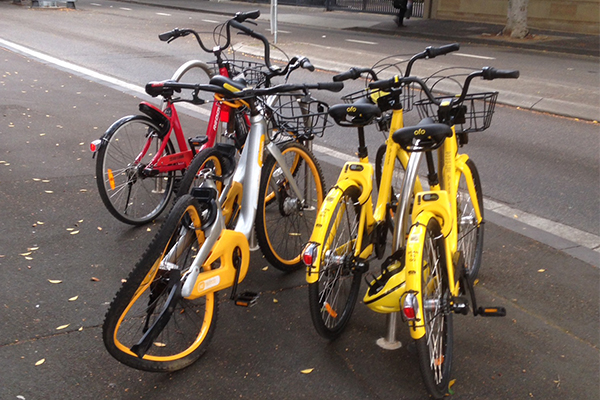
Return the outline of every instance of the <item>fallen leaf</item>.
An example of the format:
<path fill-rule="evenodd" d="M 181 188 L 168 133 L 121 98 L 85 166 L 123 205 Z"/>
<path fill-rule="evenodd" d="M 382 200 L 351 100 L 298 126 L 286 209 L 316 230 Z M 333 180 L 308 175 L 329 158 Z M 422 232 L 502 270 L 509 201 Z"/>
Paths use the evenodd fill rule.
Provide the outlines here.
<path fill-rule="evenodd" d="M 37 182 L 40 181 L 42 180 L 38 178 L 32 178 L 34 182 L 35 181 Z"/>
<path fill-rule="evenodd" d="M 27 256 L 33 253 L 30 251 L 28 252 L 19 254 L 22 256 Z"/>
<path fill-rule="evenodd" d="M 166 347 L 166 344 L 159 342 L 154 342 L 154 345 L 157 347 Z"/>
<path fill-rule="evenodd" d="M 81 223 L 85 220 L 82 219 L 77 222 L 80 223 Z"/>
<path fill-rule="evenodd" d="M 26 250 L 30 251 L 34 251 L 39 249 L 39 247 L 31 247 Z"/>
<path fill-rule="evenodd" d="M 54 192 L 50 190 L 46 190 L 45 193 L 50 194 L 54 193 Z"/>
<path fill-rule="evenodd" d="M 95 282 L 99 282 L 101 280 L 95 277 L 93 277 L 92 276 L 91 281 Z"/>
<path fill-rule="evenodd" d="M 76 228 L 69 228 L 65 229 L 68 231 L 72 231 Z"/>
<path fill-rule="evenodd" d="M 545 269 L 540 269 L 536 272 L 541 272 L 539 273 L 544 272 L 545 272 Z"/>
<path fill-rule="evenodd" d="M 311 369 L 305 369 L 300 372 L 303 374 L 311 374 L 309 373 L 313 372 L 314 368 L 309 368 Z"/>
<path fill-rule="evenodd" d="M 277 299 L 273 299 L 273 303 L 278 303 L 278 300 Z"/>
<path fill-rule="evenodd" d="M 41 359 L 35 363 L 35 366 L 38 366 L 44 363 L 45 362 L 45 358 Z"/>
<path fill-rule="evenodd" d="M 26 260 L 33 260 L 33 258 L 28 256 L 24 257 Z"/>
<path fill-rule="evenodd" d="M 71 301 L 76 301 L 78 298 L 78 296 L 76 296 L 69 298 L 68 301 L 73 302 Z"/>
<path fill-rule="evenodd" d="M 76 231 L 74 231 L 70 232 L 71 235 L 75 235 L 79 233 L 81 231 L 78 230 Z"/>
<path fill-rule="evenodd" d="M 79 328 L 78 331 L 83 331 L 83 326 Z"/>
<path fill-rule="evenodd" d="M 147 228 L 147 231 L 150 232 L 151 230 L 151 228 Z"/>
<path fill-rule="evenodd" d="M 57 284 L 62 283 L 62 280 L 54 280 L 48 279 L 49 282 L 53 284 Z"/>
<path fill-rule="evenodd" d="M 268 266 L 266 266 L 262 268 L 263 271 L 267 271 L 268 270 Z"/>
<path fill-rule="evenodd" d="M 65 324 L 67 325 L 62 325 L 56 328 L 56 330 L 61 330 L 66 328 L 71 324 Z"/>
<path fill-rule="evenodd" d="M 96 228 L 100 231 L 102 231 L 102 227 L 100 227 Z"/>
<path fill-rule="evenodd" d="M 39 225 L 44 225 L 44 222 L 39 221 L 35 222 Z"/>

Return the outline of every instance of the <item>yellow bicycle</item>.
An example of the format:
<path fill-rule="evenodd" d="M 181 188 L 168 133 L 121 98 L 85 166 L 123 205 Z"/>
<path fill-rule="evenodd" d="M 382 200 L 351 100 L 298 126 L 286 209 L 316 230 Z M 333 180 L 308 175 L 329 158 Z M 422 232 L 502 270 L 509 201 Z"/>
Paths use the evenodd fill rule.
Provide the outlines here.
<path fill-rule="evenodd" d="M 408 155 L 393 139 L 393 133 L 403 127 L 403 106 L 400 95 L 405 88 L 400 86 L 383 91 L 378 89 L 362 91 L 362 95 L 354 96 L 355 102 L 351 104 L 342 104 L 331 107 L 329 113 L 339 126 L 357 127 L 359 143 L 358 161 L 346 163 L 336 183 L 326 197 L 318 214 L 310 241 L 303 251 L 303 260 L 307 267 L 307 280 L 309 284 L 309 302 L 313 324 L 320 335 L 331 340 L 339 336 L 347 326 L 358 297 L 361 277 L 368 269 L 368 264 L 373 255 L 380 259 L 384 256 L 388 231 L 396 211 L 397 196 L 400 192 L 395 181 L 407 167 Z M 374 169 L 369 160 L 364 127 L 381 119 L 382 112 L 392 110 L 389 134 L 377 165 L 380 188 L 374 211 L 372 194 Z M 407 64 L 405 75 L 409 76 L 413 64 L 417 59 L 432 58 L 460 49 L 457 43 L 436 48 L 430 47 L 411 57 Z M 354 68 L 337 76 L 333 80 L 357 79 L 362 73 L 367 73 L 377 80 L 374 70 Z M 378 165 L 383 158 L 383 166 Z"/>
<path fill-rule="evenodd" d="M 503 316 L 507 313 L 503 307 L 478 307 L 473 287 L 480 267 L 483 242 L 483 201 L 480 178 L 474 163 L 467 155 L 458 153 L 458 147 L 468 143 L 468 133 L 488 129 L 498 92 L 469 94 L 468 89 L 473 78 L 478 77 L 488 80 L 503 78 L 518 78 L 519 71 L 503 71 L 487 67 L 467 75 L 461 94 L 453 97 L 434 97 L 429 88 L 422 80 L 414 77 L 396 77 L 386 81 L 374 82 L 370 87 L 384 90 L 409 84 L 418 84 L 426 96 L 424 100 L 414 103 L 425 117 L 417 126 L 403 128 L 395 132 L 391 138 L 410 156 L 395 219 L 395 230 L 392 248 L 393 254 L 379 276 L 370 282 L 363 302 L 375 312 L 388 313 L 399 312 L 408 323 L 411 336 L 415 341 L 421 372 L 426 388 L 434 398 L 440 399 L 447 393 L 452 361 L 453 339 L 453 313 L 468 314 L 471 308 L 475 316 Z M 430 190 L 418 192 L 412 201 L 412 213 L 408 218 L 407 199 L 413 196 L 418 166 L 425 155 Z M 438 165 L 436 170 L 433 153 L 436 148 Z"/>

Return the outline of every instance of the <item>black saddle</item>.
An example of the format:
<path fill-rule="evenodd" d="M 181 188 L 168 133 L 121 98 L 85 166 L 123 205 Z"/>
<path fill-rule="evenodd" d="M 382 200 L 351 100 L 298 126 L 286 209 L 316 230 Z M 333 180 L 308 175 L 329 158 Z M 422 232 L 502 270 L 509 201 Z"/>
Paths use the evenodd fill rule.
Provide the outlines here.
<path fill-rule="evenodd" d="M 381 116 L 381 111 L 379 107 L 373 104 L 359 102 L 351 104 L 340 104 L 330 107 L 329 114 L 335 121 L 338 125 L 348 127 L 363 127 L 372 123 L 376 117 Z"/>
<path fill-rule="evenodd" d="M 437 149 L 441 146 L 445 139 L 452 136 L 452 131 L 451 127 L 445 124 L 435 123 L 433 119 L 429 118 L 425 118 L 416 126 L 401 128 L 393 133 L 392 139 L 402 147 L 406 151 L 411 152 L 428 151 Z"/>

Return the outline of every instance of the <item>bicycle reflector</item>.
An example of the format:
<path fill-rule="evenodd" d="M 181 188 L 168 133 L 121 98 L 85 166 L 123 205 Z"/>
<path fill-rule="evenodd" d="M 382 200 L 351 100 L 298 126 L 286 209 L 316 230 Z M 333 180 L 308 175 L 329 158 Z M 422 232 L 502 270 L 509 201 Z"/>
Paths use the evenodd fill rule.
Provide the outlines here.
<path fill-rule="evenodd" d="M 413 293 L 408 293 L 404 300 L 403 311 L 404 317 L 408 320 L 414 321 L 418 313 L 419 307 L 416 295 Z"/>
<path fill-rule="evenodd" d="M 317 252 L 318 244 L 316 243 L 309 243 L 305 248 L 303 252 L 302 257 L 303 261 L 307 267 L 311 267 L 315 261 L 317 257 Z"/>
<path fill-rule="evenodd" d="M 100 147 L 102 141 L 99 139 L 95 140 L 90 143 L 90 151 L 94 153 L 98 151 Z"/>

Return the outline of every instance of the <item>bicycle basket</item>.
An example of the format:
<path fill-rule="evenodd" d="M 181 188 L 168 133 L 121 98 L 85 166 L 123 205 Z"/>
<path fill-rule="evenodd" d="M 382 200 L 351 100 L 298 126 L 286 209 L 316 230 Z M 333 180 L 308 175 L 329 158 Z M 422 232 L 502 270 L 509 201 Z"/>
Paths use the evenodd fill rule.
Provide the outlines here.
<path fill-rule="evenodd" d="M 463 104 L 466 108 L 463 123 L 458 121 L 455 127 L 457 133 L 461 133 L 478 132 L 486 130 L 490 126 L 496 103 L 498 92 L 486 92 L 482 93 L 466 94 Z M 431 117 L 434 121 L 439 122 L 439 107 L 428 99 L 422 99 L 414 103 L 418 111 L 420 118 Z M 449 97 L 449 95 L 435 98 L 438 100 Z"/>
<path fill-rule="evenodd" d="M 329 106 L 325 103 L 302 93 L 290 94 L 278 94 L 270 96 L 265 100 L 268 105 L 267 110 L 269 134 L 271 140 L 286 140 L 290 139 L 303 140 L 310 140 L 317 136 L 322 136 L 325 129 L 333 124 L 328 123 L 328 114 Z"/>
<path fill-rule="evenodd" d="M 229 60 L 225 62 L 229 65 L 231 76 L 232 78 L 240 74 L 243 74 L 248 86 L 259 87 L 265 84 L 268 72 L 268 68 L 263 63 L 251 61 L 233 60 Z"/>

